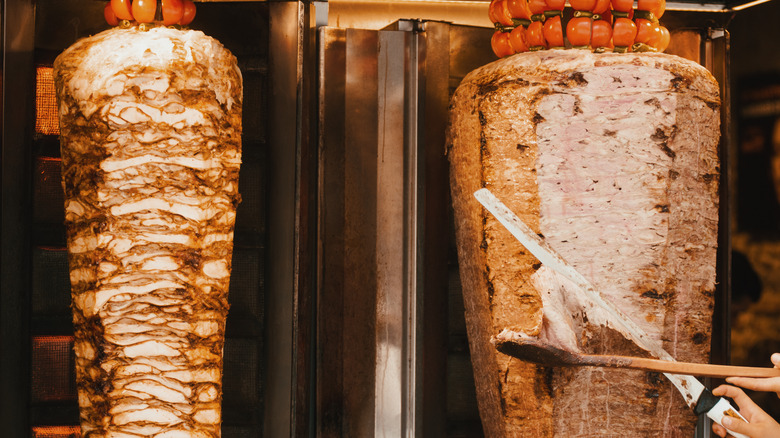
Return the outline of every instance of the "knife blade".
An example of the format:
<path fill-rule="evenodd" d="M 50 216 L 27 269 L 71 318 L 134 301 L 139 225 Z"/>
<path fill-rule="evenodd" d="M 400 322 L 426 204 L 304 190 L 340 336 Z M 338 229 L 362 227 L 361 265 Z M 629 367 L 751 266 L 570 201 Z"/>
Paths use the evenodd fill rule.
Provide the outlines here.
<path fill-rule="evenodd" d="M 628 336 L 639 346 L 660 359 L 672 361 L 676 361 L 663 347 L 661 343 L 653 339 L 630 318 L 602 296 L 588 280 L 566 261 L 504 204 L 487 189 L 483 188 L 473 193 L 477 200 L 530 252 L 543 264 L 574 283 L 579 287 L 598 305 L 610 315 L 609 322 L 622 326 Z M 692 408 L 697 415 L 703 413 L 720 425 L 723 417 L 727 415 L 748 422 L 725 398 L 715 396 L 695 376 L 664 373 L 665 377 L 677 388 L 688 406 Z M 742 434 L 730 432 L 736 438 L 750 438 Z"/>

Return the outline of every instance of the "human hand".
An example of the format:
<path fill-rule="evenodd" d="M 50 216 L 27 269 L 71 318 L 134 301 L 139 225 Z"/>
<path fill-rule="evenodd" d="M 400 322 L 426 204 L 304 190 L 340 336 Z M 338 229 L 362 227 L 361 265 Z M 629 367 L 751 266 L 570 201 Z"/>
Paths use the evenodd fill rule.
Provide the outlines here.
<path fill-rule="evenodd" d="M 725 380 L 731 384 L 736 385 L 748 389 L 757 391 L 774 392 L 780 397 L 780 377 L 762 378 L 730 377 Z M 780 369 L 780 353 L 775 353 L 771 356 L 771 360 L 775 368 Z"/>
<path fill-rule="evenodd" d="M 780 425 L 769 415 L 759 407 L 739 388 L 728 385 L 721 385 L 712 391 L 713 395 L 720 396 L 726 396 L 732 398 L 739 408 L 740 414 L 749 422 L 747 423 L 736 418 L 726 416 L 721 420 L 726 429 L 714 422 L 712 428 L 714 433 L 723 438 L 733 436 L 727 433 L 731 431 L 743 434 L 751 438 L 776 438 L 780 437 Z"/>

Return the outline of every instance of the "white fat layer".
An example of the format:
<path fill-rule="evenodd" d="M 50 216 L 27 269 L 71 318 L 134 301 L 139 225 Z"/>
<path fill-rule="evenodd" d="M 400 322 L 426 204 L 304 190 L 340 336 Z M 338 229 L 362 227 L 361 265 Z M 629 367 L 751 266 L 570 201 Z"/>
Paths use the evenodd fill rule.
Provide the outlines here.
<path fill-rule="evenodd" d="M 156 356 L 175 357 L 181 354 L 179 351 L 163 343 L 154 340 L 150 340 L 136 345 L 128 346 L 124 348 L 124 355 L 128 357 L 133 358 L 144 356 Z"/>
<path fill-rule="evenodd" d="M 149 406 L 148 404 L 138 399 L 134 398 L 124 398 L 118 403 L 112 407 L 109 411 L 110 414 L 114 414 L 148 408 Z"/>
<path fill-rule="evenodd" d="M 224 160 L 218 160 L 174 155 L 170 156 L 162 156 L 149 154 L 140 156 L 122 159 L 120 158 L 106 159 L 100 162 L 101 169 L 108 173 L 152 163 L 159 164 L 175 165 L 198 170 L 221 169 L 225 164 Z"/>
<path fill-rule="evenodd" d="M 197 336 L 204 338 L 218 333 L 219 329 L 219 324 L 215 321 L 202 320 L 194 324 L 193 331 Z"/>
<path fill-rule="evenodd" d="M 169 403 L 187 403 L 188 401 L 182 392 L 178 391 L 158 382 L 147 380 L 139 380 L 126 384 L 125 388 L 135 391 L 148 394 L 154 398 Z"/>
<path fill-rule="evenodd" d="M 117 287 L 104 287 L 99 289 L 95 294 L 95 306 L 99 311 L 107 302 L 115 300 L 121 300 L 130 296 L 135 295 L 147 294 L 147 293 L 162 289 L 174 289 L 183 287 L 181 283 L 167 280 L 160 280 L 141 285 L 122 284 Z"/>
<path fill-rule="evenodd" d="M 172 257 L 168 256 L 162 257 L 156 257 L 150 260 L 145 261 L 142 265 L 140 269 L 142 271 L 172 271 L 176 270 L 180 268 L 180 264 Z"/>
<path fill-rule="evenodd" d="M 198 400 L 202 402 L 211 402 L 216 400 L 219 394 L 218 390 L 212 385 L 207 385 L 201 389 L 198 395 Z"/>
<path fill-rule="evenodd" d="M 82 216 L 85 214 L 86 210 L 83 204 L 76 200 L 70 199 L 65 202 L 65 210 L 66 214 L 72 214 L 78 216 Z"/>
<path fill-rule="evenodd" d="M 210 424 L 216 424 L 220 422 L 220 412 L 215 409 L 207 409 L 203 410 L 199 410 L 193 415 L 193 419 L 199 423 Z"/>
<path fill-rule="evenodd" d="M 164 111 L 164 108 L 158 108 L 148 105 L 135 102 L 130 102 L 114 100 L 102 110 L 108 113 L 104 116 L 117 125 L 144 123 L 148 122 L 157 123 L 165 123 L 176 129 L 182 129 L 186 127 L 205 124 L 206 122 L 204 115 L 199 111 L 192 108 L 187 108 L 180 112 L 172 113 Z"/>
<path fill-rule="evenodd" d="M 179 215 L 191 220 L 198 221 L 207 221 L 224 210 L 216 207 L 201 208 L 174 202 L 165 199 L 155 198 L 145 198 L 135 202 L 128 202 L 113 206 L 110 209 L 112 215 L 119 216 L 150 210 L 154 210 L 168 212 Z"/>
<path fill-rule="evenodd" d="M 215 368 L 199 368 L 192 370 L 181 370 L 165 372 L 165 376 L 185 383 L 197 381 L 198 382 L 209 382 L 218 383 L 221 379 L 221 374 L 219 369 Z"/>
<path fill-rule="evenodd" d="M 202 269 L 204 274 L 212 278 L 225 278 L 230 276 L 230 271 L 227 262 L 224 260 L 215 260 L 204 263 Z"/>
<path fill-rule="evenodd" d="M 147 422 L 159 424 L 177 424 L 183 422 L 174 412 L 159 408 L 151 408 L 143 410 L 132 411 L 121 413 L 113 416 L 112 421 L 116 424 L 124 424 L 134 422 Z"/>

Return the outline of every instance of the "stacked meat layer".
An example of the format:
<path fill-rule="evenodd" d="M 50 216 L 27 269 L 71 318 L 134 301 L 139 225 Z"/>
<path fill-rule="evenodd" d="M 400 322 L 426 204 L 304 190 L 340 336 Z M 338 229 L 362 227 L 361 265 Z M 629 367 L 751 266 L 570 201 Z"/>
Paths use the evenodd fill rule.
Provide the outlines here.
<path fill-rule="evenodd" d="M 64 189 L 76 343 L 77 373 L 83 437 L 147 438 L 220 437 L 222 357 L 236 205 L 239 201 L 238 175 L 241 158 L 241 120 L 242 80 L 234 57 L 218 42 L 200 32 L 158 28 L 143 32 L 133 29 L 113 29 L 75 43 L 55 61 L 55 75 L 59 98 Z"/>

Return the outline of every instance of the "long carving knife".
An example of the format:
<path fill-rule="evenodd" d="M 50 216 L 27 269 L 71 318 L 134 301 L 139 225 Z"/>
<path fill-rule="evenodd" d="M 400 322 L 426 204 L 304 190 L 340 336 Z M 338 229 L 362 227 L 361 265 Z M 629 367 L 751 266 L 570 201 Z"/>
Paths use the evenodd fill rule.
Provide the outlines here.
<path fill-rule="evenodd" d="M 590 299 L 610 315 L 609 322 L 623 329 L 636 344 L 661 360 L 676 361 L 663 347 L 661 343 L 653 339 L 630 318 L 602 296 L 591 283 L 567 262 L 504 204 L 487 189 L 480 189 L 473 194 L 476 198 L 516 239 L 543 264 L 574 283 L 584 291 Z M 678 390 L 687 404 L 698 414 L 704 413 L 719 425 L 725 415 L 748 421 L 724 398 L 714 396 L 695 376 L 664 373 L 666 377 Z M 750 438 L 741 434 L 730 432 L 736 438 Z"/>

